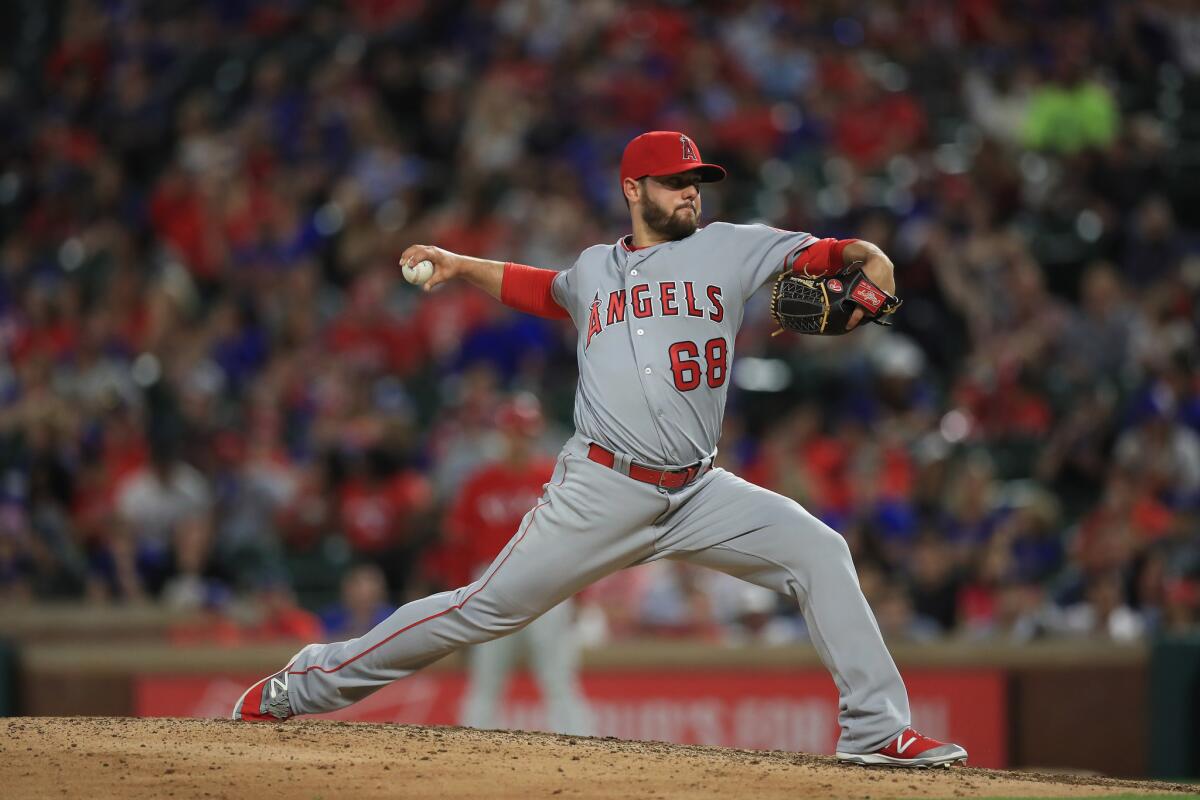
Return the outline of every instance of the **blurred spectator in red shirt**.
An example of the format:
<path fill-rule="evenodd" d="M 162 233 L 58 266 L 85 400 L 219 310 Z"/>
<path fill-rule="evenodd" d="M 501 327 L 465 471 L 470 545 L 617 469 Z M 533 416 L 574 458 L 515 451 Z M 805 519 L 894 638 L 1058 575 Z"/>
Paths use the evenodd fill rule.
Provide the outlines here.
<path fill-rule="evenodd" d="M 201 284 L 212 286 L 219 278 L 224 269 L 225 252 L 218 217 L 212 206 L 212 199 L 206 193 L 202 184 L 197 182 L 182 169 L 176 167 L 169 170 L 162 178 L 150 202 L 150 219 L 159 237 L 173 247 L 186 266 Z"/>
<path fill-rule="evenodd" d="M 319 641 L 323 633 L 320 618 L 299 606 L 294 593 L 283 576 L 274 575 L 261 578 L 255 594 L 255 609 L 258 615 L 257 621 L 246 627 L 247 640 L 256 642 L 293 641 L 309 643 Z"/>
<path fill-rule="evenodd" d="M 898 90 L 886 90 L 859 68 L 848 70 L 848 78 L 843 99 L 835 114 L 833 125 L 833 142 L 836 149 L 851 160 L 863 171 L 870 172 L 882 167 L 892 156 L 912 150 L 924 134 L 926 126 L 925 114 L 915 99 L 906 92 Z M 863 124 L 867 118 L 886 120 L 884 124 Z"/>
<path fill-rule="evenodd" d="M 367 451 L 347 454 L 347 475 L 339 489 L 338 524 L 354 554 L 380 566 L 394 595 L 403 596 L 413 562 L 427 541 L 432 522 L 430 516 L 434 509 L 434 496 L 428 480 L 419 472 L 410 468 L 395 469 L 388 454 L 378 448 Z"/>
<path fill-rule="evenodd" d="M 423 343 L 415 328 L 396 314 L 388 307 L 388 295 L 396 281 L 383 270 L 372 270 L 363 274 L 352 286 L 345 309 L 327 330 L 327 341 L 330 352 L 356 367 L 374 372 L 389 372 L 404 375 L 414 370 L 424 358 Z"/>

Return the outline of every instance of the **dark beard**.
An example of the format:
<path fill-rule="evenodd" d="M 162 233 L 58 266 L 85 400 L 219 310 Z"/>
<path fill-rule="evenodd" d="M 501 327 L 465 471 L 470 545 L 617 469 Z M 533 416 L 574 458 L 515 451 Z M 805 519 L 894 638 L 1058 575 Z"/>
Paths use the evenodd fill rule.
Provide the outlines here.
<path fill-rule="evenodd" d="M 690 218 L 676 216 L 673 211 L 669 212 L 647 199 L 642 208 L 642 218 L 647 227 L 671 241 L 679 240 L 688 236 L 695 232 L 698 226 L 698 213 Z"/>

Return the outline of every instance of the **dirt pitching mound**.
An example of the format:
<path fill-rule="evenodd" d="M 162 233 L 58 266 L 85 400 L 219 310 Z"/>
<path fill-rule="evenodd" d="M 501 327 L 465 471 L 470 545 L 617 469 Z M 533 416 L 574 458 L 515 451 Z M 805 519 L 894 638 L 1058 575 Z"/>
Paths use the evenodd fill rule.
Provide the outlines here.
<path fill-rule="evenodd" d="M 829 757 L 516 732 L 295 720 L 281 725 L 238 723 L 220 720 L 99 718 L 0 718 L 0 795 L 16 798 L 69 797 L 170 798 L 409 798 L 734 798 L 1051 797 L 1188 792 L 1190 787 L 1171 784 L 961 768 L 916 771 L 842 766 Z"/>

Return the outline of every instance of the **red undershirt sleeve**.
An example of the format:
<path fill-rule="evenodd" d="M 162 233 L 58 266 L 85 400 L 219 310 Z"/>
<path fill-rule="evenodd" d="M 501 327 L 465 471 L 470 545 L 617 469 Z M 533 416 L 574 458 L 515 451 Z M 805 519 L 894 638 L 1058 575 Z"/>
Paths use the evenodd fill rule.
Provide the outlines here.
<path fill-rule="evenodd" d="M 546 318 L 563 319 L 570 317 L 568 313 L 554 298 L 552 291 L 553 281 L 558 274 L 555 270 L 545 269 L 509 262 L 505 262 L 501 287 L 501 301 L 514 309 Z"/>
<path fill-rule="evenodd" d="M 798 254 L 792 265 L 793 270 L 811 278 L 821 277 L 830 274 L 835 274 L 844 269 L 843 256 L 843 251 L 847 245 L 858 240 L 854 239 L 839 240 L 826 237 L 808 246 Z"/>

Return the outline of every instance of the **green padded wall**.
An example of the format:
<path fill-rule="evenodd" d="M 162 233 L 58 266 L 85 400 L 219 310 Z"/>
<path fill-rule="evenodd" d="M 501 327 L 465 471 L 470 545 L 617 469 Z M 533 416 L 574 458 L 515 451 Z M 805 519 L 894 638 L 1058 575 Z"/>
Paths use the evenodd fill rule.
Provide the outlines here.
<path fill-rule="evenodd" d="M 1163 637 L 1153 646 L 1150 669 L 1150 768 L 1152 776 L 1160 778 L 1200 778 L 1200 634 Z"/>

